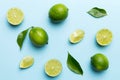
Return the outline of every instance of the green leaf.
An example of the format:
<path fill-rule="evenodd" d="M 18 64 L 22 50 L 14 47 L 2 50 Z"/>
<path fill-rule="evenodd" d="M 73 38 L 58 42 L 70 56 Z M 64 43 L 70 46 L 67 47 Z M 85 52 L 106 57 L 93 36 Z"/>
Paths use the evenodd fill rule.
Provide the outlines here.
<path fill-rule="evenodd" d="M 89 14 L 94 17 L 97 18 L 103 17 L 107 15 L 107 12 L 103 9 L 96 7 L 92 8 L 92 9 L 88 11 L 88 15 Z"/>
<path fill-rule="evenodd" d="M 26 36 L 29 29 L 29 28 L 25 30 L 20 33 L 17 38 L 17 44 L 19 45 L 20 49 L 21 49 Z"/>
<path fill-rule="evenodd" d="M 71 56 L 69 52 L 68 52 L 67 65 L 70 70 L 77 74 L 79 74 L 83 75 L 83 71 L 80 65 L 77 61 L 78 60 L 76 60 Z"/>

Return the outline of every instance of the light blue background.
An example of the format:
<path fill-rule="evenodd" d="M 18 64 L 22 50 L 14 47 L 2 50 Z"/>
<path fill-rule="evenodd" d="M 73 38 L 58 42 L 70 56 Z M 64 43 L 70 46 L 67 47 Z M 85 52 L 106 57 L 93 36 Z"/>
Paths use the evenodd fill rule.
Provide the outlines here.
<path fill-rule="evenodd" d="M 120 5 L 120 1 L 118 0 L 1 0 L 0 3 L 0 80 L 114 80 L 119 80 L 120 78 L 120 70 L 119 72 L 120 64 L 119 62 L 120 58 L 120 48 L 119 50 L 120 42 L 120 9 L 119 11 Z M 16 42 L 17 35 L 23 30 L 24 30 L 32 26 L 39 26 L 44 28 L 47 32 L 49 36 L 49 44 L 41 48 L 37 48 L 32 45 L 28 37 L 25 39 L 23 47 L 21 51 L 20 50 Z M 53 24 L 49 21 L 48 14 L 49 8 L 56 3 L 62 3 L 66 5 L 69 9 L 69 15 L 67 19 L 62 23 L 58 24 Z M 101 73 L 97 73 L 92 70 L 90 66 L 90 57 L 96 53 L 100 53 L 98 52 L 103 53 L 108 57 L 110 64 L 110 66 L 108 70 Z M 48 60 L 53 58 L 57 58 L 56 59 L 60 60 L 63 65 L 63 70 L 61 74 L 57 77 L 53 78 L 48 77 L 44 72 L 44 65 Z M 22 24 L 16 27 L 9 25 L 6 19 L 6 13 L 11 7 L 16 7 L 20 8 L 24 12 L 25 18 Z M 112 42 L 109 46 L 105 47 L 100 47 L 96 44 L 95 37 L 97 31 L 102 28 L 106 28 L 110 29 L 113 33 L 114 37 Z M 83 76 L 75 74 L 68 69 L 66 65 L 67 55 L 67 51 L 69 51 L 73 57 L 77 59 L 81 65 L 81 68 L 82 66 L 84 72 Z M 69 36 L 72 32 L 76 30 L 77 29 L 83 29 L 85 32 L 85 36 L 83 40 L 79 43 L 74 45 L 71 45 L 68 40 Z M 105 17 L 97 19 L 85 13 L 89 10 L 94 7 L 98 7 L 103 8 L 107 11 L 108 15 Z M 22 58 L 27 55 L 30 55 L 34 57 L 35 61 L 34 65 L 32 67 L 23 70 L 19 69 L 19 63 Z"/>

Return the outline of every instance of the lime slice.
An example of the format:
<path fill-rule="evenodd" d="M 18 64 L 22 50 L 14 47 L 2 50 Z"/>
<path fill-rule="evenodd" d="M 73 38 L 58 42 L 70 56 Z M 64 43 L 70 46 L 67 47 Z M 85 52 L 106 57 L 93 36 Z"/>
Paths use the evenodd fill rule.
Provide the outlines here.
<path fill-rule="evenodd" d="M 12 8 L 8 10 L 7 15 L 7 19 L 10 24 L 14 25 L 18 25 L 23 21 L 24 17 L 24 15 L 22 11 L 18 8 Z"/>
<path fill-rule="evenodd" d="M 20 68 L 27 68 L 33 65 L 34 61 L 34 58 L 31 56 L 26 56 L 21 60 L 20 64 Z"/>
<path fill-rule="evenodd" d="M 96 35 L 96 39 L 98 44 L 102 46 L 105 46 L 111 43 L 112 39 L 113 36 L 111 31 L 107 29 L 102 29 L 98 31 Z"/>
<path fill-rule="evenodd" d="M 45 73 L 49 76 L 53 77 L 57 76 L 61 73 L 62 69 L 62 65 L 60 61 L 56 59 L 52 59 L 48 61 L 45 65 Z"/>
<path fill-rule="evenodd" d="M 72 43 L 78 43 L 79 42 L 83 39 L 85 32 L 82 30 L 79 29 L 75 31 L 70 35 L 69 41 Z"/>

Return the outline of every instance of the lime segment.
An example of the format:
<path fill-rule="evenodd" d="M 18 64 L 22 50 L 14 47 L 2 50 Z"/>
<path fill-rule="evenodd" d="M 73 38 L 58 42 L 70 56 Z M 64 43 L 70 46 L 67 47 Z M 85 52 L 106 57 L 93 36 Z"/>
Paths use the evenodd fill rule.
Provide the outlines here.
<path fill-rule="evenodd" d="M 27 68 L 31 66 L 32 66 L 32 65 L 34 62 L 34 58 L 31 56 L 26 56 L 21 60 L 20 64 L 20 68 Z"/>
<path fill-rule="evenodd" d="M 113 36 L 111 31 L 107 29 L 102 29 L 98 31 L 96 35 L 96 39 L 98 44 L 102 46 L 105 46 L 111 43 L 112 41 Z"/>
<path fill-rule="evenodd" d="M 79 42 L 83 39 L 85 32 L 82 30 L 79 29 L 75 31 L 70 35 L 69 41 L 72 43 L 78 43 Z"/>
<path fill-rule="evenodd" d="M 18 25 L 23 21 L 24 17 L 24 15 L 22 11 L 18 8 L 12 8 L 8 10 L 7 15 L 7 19 L 10 24 L 14 25 Z"/>
<path fill-rule="evenodd" d="M 45 65 L 45 71 L 47 75 L 53 77 L 57 76 L 61 73 L 62 69 L 62 65 L 60 61 L 56 59 L 52 59 L 48 61 Z"/>

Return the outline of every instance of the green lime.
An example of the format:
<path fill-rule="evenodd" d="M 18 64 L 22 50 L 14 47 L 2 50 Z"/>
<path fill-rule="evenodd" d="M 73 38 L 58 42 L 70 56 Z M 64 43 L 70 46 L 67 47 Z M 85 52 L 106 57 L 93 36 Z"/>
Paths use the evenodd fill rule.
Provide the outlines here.
<path fill-rule="evenodd" d="M 12 8 L 8 10 L 7 15 L 7 19 L 10 24 L 14 25 L 18 25 L 23 21 L 24 17 L 24 15 L 22 11 L 18 8 Z"/>
<path fill-rule="evenodd" d="M 59 75 L 61 73 L 62 69 L 62 65 L 60 61 L 56 59 L 52 59 L 48 61 L 45 65 L 45 72 L 48 76 L 55 77 Z"/>
<path fill-rule="evenodd" d="M 106 56 L 100 53 L 98 53 L 96 54 L 91 57 L 91 65 L 93 66 L 94 70 L 99 71 L 107 70 L 109 66 L 109 64 L 108 60 Z"/>
<path fill-rule="evenodd" d="M 21 60 L 20 64 L 20 68 L 27 68 L 33 65 L 34 61 L 34 58 L 31 56 L 26 56 Z"/>
<path fill-rule="evenodd" d="M 72 43 L 77 43 L 81 41 L 84 37 L 85 32 L 82 30 L 79 29 L 75 31 L 70 35 L 69 41 Z"/>
<path fill-rule="evenodd" d="M 68 8 L 63 4 L 55 4 L 55 5 L 51 7 L 49 11 L 49 15 L 50 19 L 54 22 L 60 22 L 66 19 L 68 15 Z"/>
<path fill-rule="evenodd" d="M 29 37 L 32 43 L 36 46 L 42 46 L 46 44 L 48 44 L 48 34 L 47 33 L 43 28 L 39 27 L 34 27 L 30 30 L 29 35 Z"/>
<path fill-rule="evenodd" d="M 102 46 L 105 46 L 111 43 L 112 41 L 113 36 L 111 31 L 107 29 L 102 29 L 98 31 L 96 35 L 96 39 L 98 44 Z"/>

